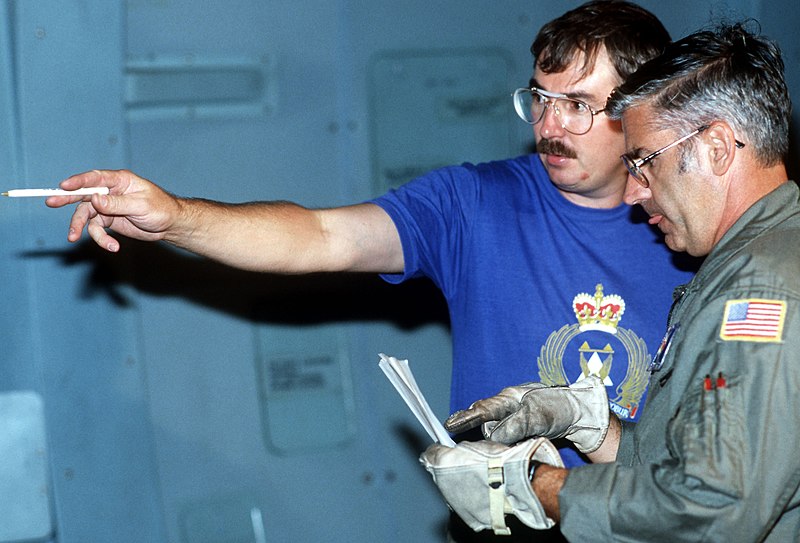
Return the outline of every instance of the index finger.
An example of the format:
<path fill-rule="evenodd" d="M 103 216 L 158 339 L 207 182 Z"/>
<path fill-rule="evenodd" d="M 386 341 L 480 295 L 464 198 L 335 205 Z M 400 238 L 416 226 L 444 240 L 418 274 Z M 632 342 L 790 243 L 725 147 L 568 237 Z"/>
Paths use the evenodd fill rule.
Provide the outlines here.
<path fill-rule="evenodd" d="M 73 175 L 59 183 L 60 189 L 67 191 L 79 191 L 83 189 L 107 188 L 109 192 L 118 192 L 123 180 L 115 171 L 92 170 L 78 174 Z M 87 201 L 91 198 L 91 194 L 75 194 L 73 195 L 59 195 L 47 197 L 45 203 L 47 206 L 55 208 L 60 207 L 82 201 Z"/>
<path fill-rule="evenodd" d="M 67 190 L 74 190 L 87 187 L 92 187 L 105 186 L 111 188 L 117 184 L 115 179 L 114 172 L 105 170 L 93 170 L 73 175 L 59 183 L 60 188 Z"/>

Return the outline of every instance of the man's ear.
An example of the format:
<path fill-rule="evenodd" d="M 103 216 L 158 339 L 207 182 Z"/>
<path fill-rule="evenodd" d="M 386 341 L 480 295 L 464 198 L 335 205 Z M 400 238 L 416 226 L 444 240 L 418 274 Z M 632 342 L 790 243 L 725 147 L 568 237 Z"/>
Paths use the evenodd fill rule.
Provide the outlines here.
<path fill-rule="evenodd" d="M 736 139 L 732 129 L 725 121 L 716 121 L 710 125 L 708 129 L 704 131 L 703 138 L 708 145 L 710 145 L 709 158 L 714 174 L 718 176 L 725 175 L 732 164 L 735 154 L 738 148 Z"/>

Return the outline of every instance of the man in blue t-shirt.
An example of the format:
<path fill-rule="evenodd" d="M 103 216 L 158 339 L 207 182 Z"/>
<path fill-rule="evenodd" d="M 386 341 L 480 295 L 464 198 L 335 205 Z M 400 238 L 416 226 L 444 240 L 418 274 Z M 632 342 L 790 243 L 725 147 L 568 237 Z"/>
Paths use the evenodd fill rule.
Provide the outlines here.
<path fill-rule="evenodd" d="M 478 165 L 466 164 L 434 171 L 373 201 L 346 207 L 313 210 L 287 202 L 263 202 L 238 205 L 177 197 L 128 171 L 93 171 L 72 177 L 60 184 L 65 190 L 106 185 L 111 194 L 84 197 L 72 216 L 68 240 L 78 241 L 84 226 L 94 241 L 110 252 L 119 251 L 119 244 L 106 229 L 141 240 L 161 240 L 238 268 L 281 273 L 332 271 L 379 272 L 391 283 L 426 275 L 443 291 L 449 306 L 454 348 L 451 405 L 454 411 L 512 384 L 533 380 L 553 384 L 573 383 L 594 374 L 605 382 L 613 411 L 623 420 L 636 420 L 645 396 L 647 365 L 659 342 L 673 288 L 690 280 L 691 272 L 676 265 L 656 230 L 621 201 L 628 174 L 618 157 L 625 151 L 620 123 L 605 116 L 603 108 L 610 91 L 639 65 L 659 53 L 670 39 L 657 17 L 632 3 L 603 0 L 585 4 L 544 25 L 533 43 L 534 69 L 530 84 L 514 93 L 514 104 L 519 115 L 532 125 L 537 154 Z M 80 200 L 79 195 L 49 197 L 46 204 L 57 208 Z M 582 463 L 576 452 L 564 450 L 565 464 Z"/>

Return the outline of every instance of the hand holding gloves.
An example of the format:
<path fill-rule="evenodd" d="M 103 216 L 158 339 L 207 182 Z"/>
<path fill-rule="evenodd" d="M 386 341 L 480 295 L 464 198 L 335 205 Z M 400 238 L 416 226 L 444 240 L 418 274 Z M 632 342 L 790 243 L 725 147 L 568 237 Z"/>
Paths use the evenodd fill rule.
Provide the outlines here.
<path fill-rule="evenodd" d="M 496 534 L 510 534 L 504 519 L 505 514 L 513 514 L 523 523 L 535 529 L 549 529 L 555 522 L 547 517 L 531 485 L 534 470 L 540 462 L 563 468 L 560 456 L 548 439 L 567 438 L 583 453 L 593 453 L 603 443 L 609 427 L 610 412 L 605 386 L 599 378 L 590 376 L 569 386 L 549 387 L 540 383 L 532 383 L 505 388 L 495 396 L 477 401 L 467 409 L 452 414 L 445 423 L 446 430 L 457 433 L 482 425 L 483 434 L 489 441 L 463 442 L 454 447 L 433 444 L 419 458 L 430 473 L 449 506 L 475 531 L 491 527 Z"/>
<path fill-rule="evenodd" d="M 548 387 L 540 383 L 532 383 L 505 388 L 498 395 L 477 401 L 468 409 L 454 413 L 445 421 L 445 427 L 448 431 L 459 433 L 482 424 L 484 436 L 489 440 L 512 444 L 529 437 L 543 437 L 554 439 L 565 437 L 573 442 L 581 453 L 593 453 L 602 443 L 608 430 L 610 413 L 605 387 L 600 379 L 594 376 L 590 376 L 569 386 Z"/>

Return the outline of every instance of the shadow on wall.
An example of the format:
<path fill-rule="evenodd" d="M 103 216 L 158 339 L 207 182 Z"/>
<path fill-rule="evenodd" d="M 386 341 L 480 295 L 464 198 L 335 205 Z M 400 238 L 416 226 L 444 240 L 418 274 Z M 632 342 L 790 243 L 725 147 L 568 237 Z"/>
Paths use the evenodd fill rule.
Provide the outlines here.
<path fill-rule="evenodd" d="M 56 258 L 66 266 L 91 266 L 79 296 L 87 299 L 105 295 L 114 306 L 128 307 L 133 304 L 120 287 L 128 286 L 154 296 L 180 297 L 195 303 L 257 322 L 291 324 L 307 324 L 350 321 L 386 321 L 405 329 L 433 323 L 450 324 L 446 304 L 440 291 L 427 279 L 409 281 L 400 285 L 390 285 L 375 274 L 319 274 L 288 276 L 242 271 L 156 243 L 140 242 L 122 238 L 120 253 L 107 253 L 88 240 L 65 251 L 28 251 L 20 256 L 30 259 Z"/>

